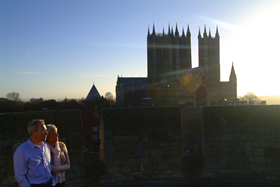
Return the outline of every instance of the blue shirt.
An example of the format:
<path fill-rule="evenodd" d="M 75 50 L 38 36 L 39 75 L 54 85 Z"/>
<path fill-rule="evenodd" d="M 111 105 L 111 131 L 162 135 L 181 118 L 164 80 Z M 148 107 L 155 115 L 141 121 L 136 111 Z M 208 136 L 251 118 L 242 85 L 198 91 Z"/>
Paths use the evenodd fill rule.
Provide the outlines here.
<path fill-rule="evenodd" d="M 51 178 L 52 177 L 51 172 L 51 155 L 49 146 L 46 142 L 42 142 L 41 145 L 41 149 L 40 147 L 35 145 L 29 138 L 27 141 L 18 147 L 13 156 L 14 171 L 15 175 L 15 179 L 20 187 L 28 187 L 32 184 L 39 184 L 48 182 Z"/>

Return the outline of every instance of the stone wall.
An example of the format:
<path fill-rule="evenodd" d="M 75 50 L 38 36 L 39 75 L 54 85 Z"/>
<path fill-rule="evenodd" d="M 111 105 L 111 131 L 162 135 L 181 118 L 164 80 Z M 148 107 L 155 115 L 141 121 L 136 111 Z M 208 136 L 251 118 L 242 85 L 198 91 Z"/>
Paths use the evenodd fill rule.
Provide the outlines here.
<path fill-rule="evenodd" d="M 203 133 L 204 141 L 204 155 L 203 153 L 204 161 L 202 177 L 208 177 L 228 179 L 249 180 L 261 181 L 280 182 L 280 114 L 280 106 L 226 106 L 222 107 L 203 107 L 204 127 Z"/>
<path fill-rule="evenodd" d="M 12 187 L 17 186 L 16 182 L 14 178 L 13 163 L 13 154 L 17 147 L 28 139 L 27 126 L 28 122 L 34 119 L 44 119 L 47 124 L 51 123 L 55 124 L 58 128 L 58 132 L 60 136 L 60 140 L 64 142 L 68 148 L 71 165 L 70 170 L 66 171 L 66 182 L 67 186 L 84 186 L 84 165 L 83 148 L 82 150 L 83 143 L 83 139 L 81 115 L 79 110 L 68 110 L 66 111 L 52 111 L 36 112 L 14 113 L 0 113 L 0 151 L 0 186 L 6 187 L 10 186 Z"/>
<path fill-rule="evenodd" d="M 99 182 L 101 183 L 112 183 L 130 181 L 153 180 L 183 178 L 182 167 L 182 138 L 181 115 L 181 107 L 142 107 L 140 108 L 118 109 L 108 109 L 104 110 L 100 129 L 101 147 L 101 159 L 105 162 L 106 168 L 106 172 Z"/>
<path fill-rule="evenodd" d="M 100 127 L 101 151 L 101 160 L 84 164 L 82 122 L 79 110 L 33 112 L 0 114 L 0 187 L 17 186 L 14 179 L 12 155 L 15 150 L 19 145 L 27 140 L 28 136 L 26 128 L 28 122 L 36 118 L 45 119 L 46 123 L 54 123 L 58 127 L 60 138 L 68 147 L 71 163 L 71 169 L 66 174 L 67 186 L 90 186 L 133 181 L 143 181 L 167 179 L 202 178 L 228 179 L 262 181 L 280 183 L 280 114 L 280 106 L 217 106 L 213 107 L 203 107 L 203 154 L 183 156 L 182 151 L 182 117 L 181 107 L 147 107 L 120 109 L 109 109 L 103 110 L 103 115 Z M 200 119 L 200 112 L 196 113 L 189 112 L 185 117 L 193 118 L 196 114 Z"/>

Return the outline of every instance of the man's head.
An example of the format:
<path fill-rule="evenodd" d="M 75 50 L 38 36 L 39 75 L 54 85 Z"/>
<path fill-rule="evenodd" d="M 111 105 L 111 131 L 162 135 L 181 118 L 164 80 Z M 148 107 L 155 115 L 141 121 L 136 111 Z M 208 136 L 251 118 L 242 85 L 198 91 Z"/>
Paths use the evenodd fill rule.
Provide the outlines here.
<path fill-rule="evenodd" d="M 47 130 L 45 125 L 45 121 L 42 119 L 36 119 L 27 124 L 27 130 L 31 138 L 36 141 L 36 143 L 38 142 L 45 141 L 48 133 L 47 134 Z"/>

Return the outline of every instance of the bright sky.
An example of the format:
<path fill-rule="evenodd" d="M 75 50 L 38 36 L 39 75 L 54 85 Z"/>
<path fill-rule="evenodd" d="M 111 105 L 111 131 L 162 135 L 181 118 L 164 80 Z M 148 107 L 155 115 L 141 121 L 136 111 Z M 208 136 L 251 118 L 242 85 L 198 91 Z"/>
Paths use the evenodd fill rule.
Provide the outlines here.
<path fill-rule="evenodd" d="M 8 92 L 18 92 L 23 100 L 42 97 L 44 99 L 85 98 L 94 83 L 101 95 L 110 92 L 115 96 L 115 88 L 118 75 L 125 77 L 147 77 L 147 29 L 155 23 L 156 31 L 162 33 L 163 27 L 166 32 L 169 24 L 175 28 L 177 22 L 180 35 L 184 26 L 185 30 L 189 24 L 192 37 L 192 61 L 193 67 L 198 67 L 198 42 L 197 38 L 199 28 L 203 30 L 205 24 L 208 32 L 210 27 L 213 36 L 217 25 L 220 33 L 220 49 L 221 81 L 228 81 L 232 62 L 234 63 L 238 87 L 238 95 L 243 95 L 250 91 L 257 95 L 280 95 L 280 88 L 276 81 L 280 67 L 279 55 L 280 51 L 279 23 L 280 13 L 280 1 L 276 0 L 191 0 L 141 0 L 137 1 L 125 0 L 39 0 L 1 0 L 0 5 L 0 97 L 5 97 Z"/>

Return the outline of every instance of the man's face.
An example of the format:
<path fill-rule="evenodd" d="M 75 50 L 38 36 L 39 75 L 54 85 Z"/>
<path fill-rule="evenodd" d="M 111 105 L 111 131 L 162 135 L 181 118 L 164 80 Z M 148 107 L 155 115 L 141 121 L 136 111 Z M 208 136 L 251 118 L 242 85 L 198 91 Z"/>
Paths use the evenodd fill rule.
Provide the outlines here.
<path fill-rule="evenodd" d="M 38 127 L 37 131 L 32 131 L 34 132 L 33 134 L 35 138 L 39 141 L 45 141 L 48 133 L 47 134 L 47 129 L 45 125 L 46 124 L 41 123 L 37 125 L 39 126 Z"/>

